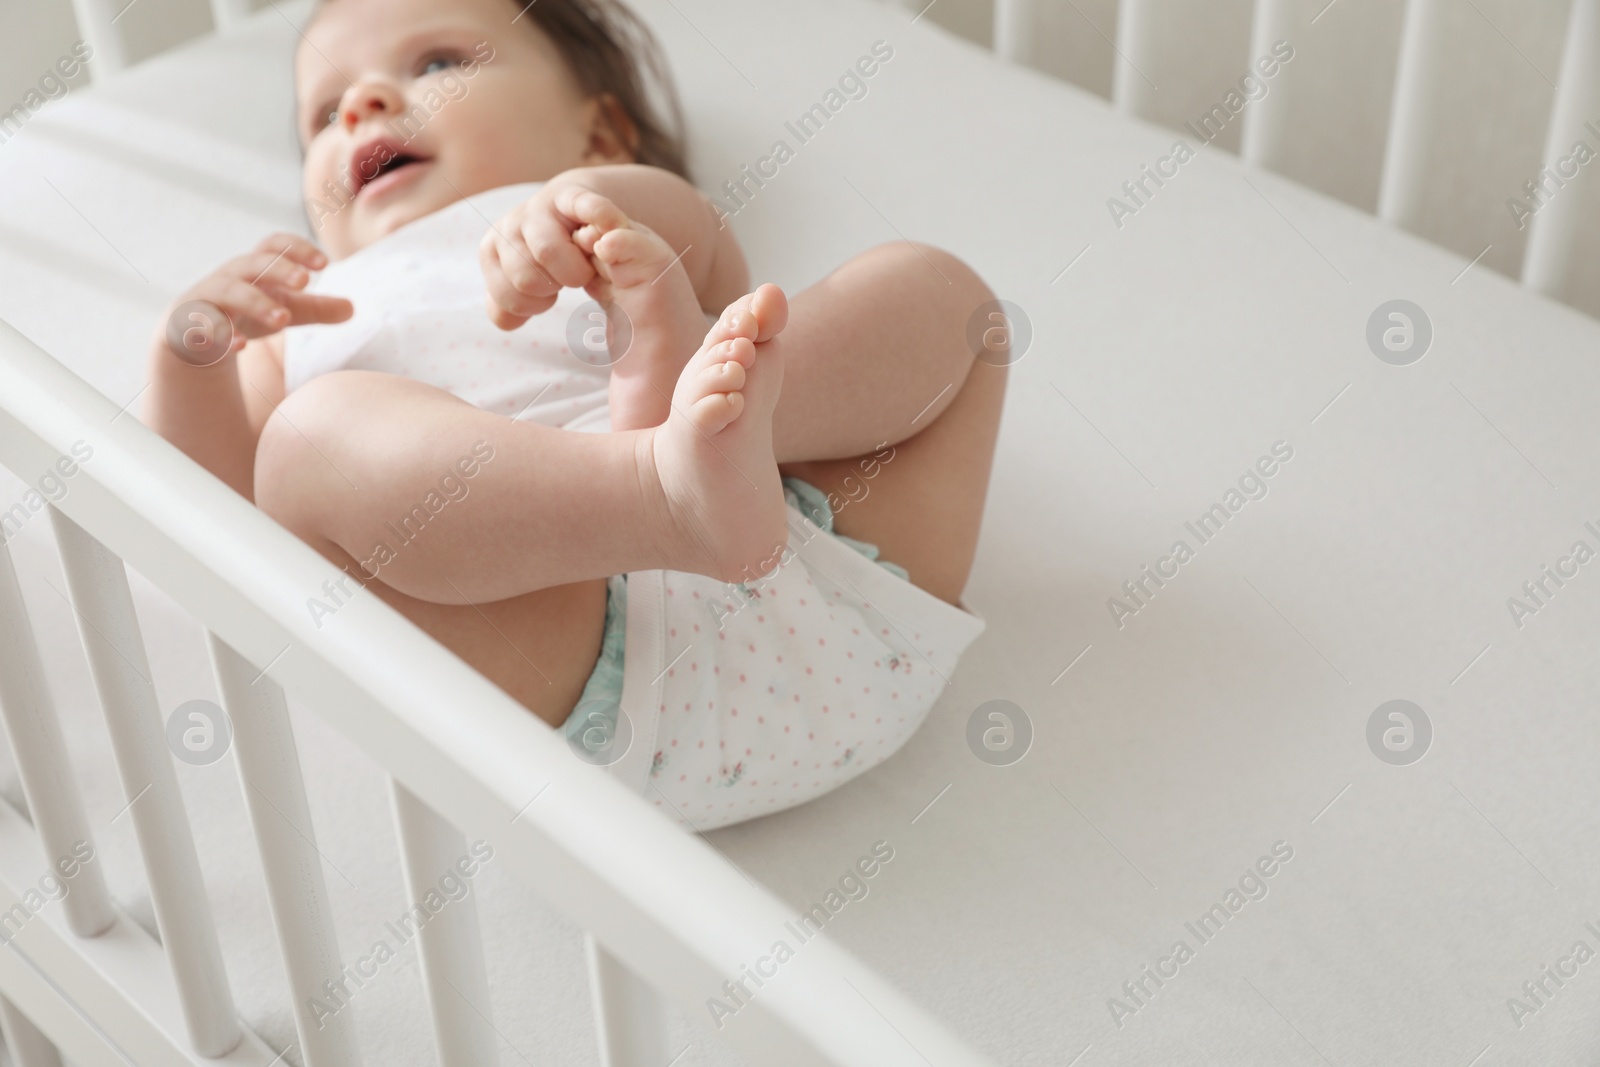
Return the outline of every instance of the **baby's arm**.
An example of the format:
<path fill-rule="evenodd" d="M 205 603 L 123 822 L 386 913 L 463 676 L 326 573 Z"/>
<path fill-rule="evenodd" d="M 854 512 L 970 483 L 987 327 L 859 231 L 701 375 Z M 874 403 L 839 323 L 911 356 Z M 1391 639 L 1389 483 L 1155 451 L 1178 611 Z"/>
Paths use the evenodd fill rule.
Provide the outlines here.
<path fill-rule="evenodd" d="M 589 257 L 573 240 L 573 234 L 585 224 L 573 202 L 586 189 L 609 199 L 629 219 L 658 234 L 680 258 L 702 310 L 715 315 L 749 289 L 749 274 L 741 248 L 708 199 L 685 180 L 663 169 L 640 164 L 576 168 L 551 178 L 533 198 L 503 218 L 486 235 L 479 253 L 489 290 L 491 319 L 503 329 L 513 330 L 551 306 L 562 288 L 587 287 L 597 274 Z"/>
<path fill-rule="evenodd" d="M 152 342 L 144 422 L 246 498 L 252 500 L 255 453 L 262 426 L 284 396 L 281 330 L 286 326 L 314 322 L 338 322 L 349 318 L 353 309 L 346 299 L 302 293 L 312 271 L 327 265 L 323 254 L 303 238 L 277 233 L 260 244 L 254 252 L 230 261 L 179 297 Z"/>

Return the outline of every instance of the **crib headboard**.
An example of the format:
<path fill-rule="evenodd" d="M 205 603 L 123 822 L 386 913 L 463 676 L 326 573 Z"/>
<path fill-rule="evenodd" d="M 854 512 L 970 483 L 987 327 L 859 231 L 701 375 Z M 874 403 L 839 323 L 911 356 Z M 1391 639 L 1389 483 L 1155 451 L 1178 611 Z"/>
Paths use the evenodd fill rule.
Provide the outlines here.
<path fill-rule="evenodd" d="M 902 6 L 993 47 L 1003 58 L 1039 69 L 1109 99 L 1131 115 L 1172 127 L 1196 147 L 1201 139 L 1402 227 L 1588 313 L 1600 316 L 1600 186 L 1586 174 L 1600 144 L 1600 6 L 1592 0 L 937 0 L 901 0 Z M 1260 64 L 1281 41 L 1294 53 L 1270 78 L 1262 77 Z M 1201 122 L 1221 106 L 1227 121 Z"/>

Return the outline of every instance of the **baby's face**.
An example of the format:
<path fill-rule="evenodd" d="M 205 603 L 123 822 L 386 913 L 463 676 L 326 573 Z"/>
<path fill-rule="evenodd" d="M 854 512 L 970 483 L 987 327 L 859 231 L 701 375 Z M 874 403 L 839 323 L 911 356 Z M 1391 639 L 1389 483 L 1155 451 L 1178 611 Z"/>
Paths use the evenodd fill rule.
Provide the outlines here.
<path fill-rule="evenodd" d="M 591 135 L 599 105 L 587 100 L 550 40 L 505 0 L 332 0 L 307 29 L 297 57 L 298 124 L 305 151 L 303 187 L 315 237 L 334 259 L 344 257 L 411 221 L 471 195 L 508 184 L 546 180 L 571 167 L 616 159 L 598 157 Z"/>

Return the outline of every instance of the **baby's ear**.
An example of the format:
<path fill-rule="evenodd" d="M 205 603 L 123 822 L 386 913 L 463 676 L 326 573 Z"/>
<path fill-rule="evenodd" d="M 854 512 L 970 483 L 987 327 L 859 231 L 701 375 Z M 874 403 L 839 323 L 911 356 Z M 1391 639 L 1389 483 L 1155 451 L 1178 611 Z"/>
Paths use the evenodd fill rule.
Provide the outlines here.
<path fill-rule="evenodd" d="M 589 124 L 589 139 L 585 161 L 590 164 L 629 162 L 634 161 L 638 138 L 637 127 L 625 109 L 615 96 L 609 93 L 601 93 L 588 102 Z"/>

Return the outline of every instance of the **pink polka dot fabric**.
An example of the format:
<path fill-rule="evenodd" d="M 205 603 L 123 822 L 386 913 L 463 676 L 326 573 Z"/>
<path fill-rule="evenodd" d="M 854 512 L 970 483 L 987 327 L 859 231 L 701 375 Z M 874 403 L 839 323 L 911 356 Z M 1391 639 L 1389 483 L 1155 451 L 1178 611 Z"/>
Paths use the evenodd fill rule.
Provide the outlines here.
<path fill-rule="evenodd" d="M 791 507 L 789 553 L 772 575 L 741 588 L 696 575 L 657 571 L 629 575 L 629 629 L 622 705 L 635 725 L 635 742 L 651 745 L 644 797 L 685 827 L 705 831 L 792 807 L 836 788 L 893 755 L 923 722 L 965 649 L 985 627 L 983 621 L 915 587 L 816 527 Z"/>
<path fill-rule="evenodd" d="M 366 370 L 400 375 L 440 388 L 486 411 L 520 420 L 577 430 L 608 430 L 607 388 L 610 368 L 581 360 L 568 343 L 572 330 L 604 347 L 604 316 L 596 307 L 581 313 L 591 299 L 580 289 L 564 289 L 553 307 L 512 332 L 501 331 L 489 321 L 477 247 L 491 223 L 538 191 L 539 182 L 501 188 L 455 204 L 408 224 L 351 256 L 330 265 L 312 283 L 309 290 L 349 298 L 356 314 L 344 323 L 295 327 L 285 334 L 285 387 L 291 391 L 317 375 L 340 370 Z"/>

